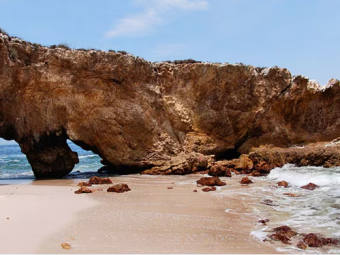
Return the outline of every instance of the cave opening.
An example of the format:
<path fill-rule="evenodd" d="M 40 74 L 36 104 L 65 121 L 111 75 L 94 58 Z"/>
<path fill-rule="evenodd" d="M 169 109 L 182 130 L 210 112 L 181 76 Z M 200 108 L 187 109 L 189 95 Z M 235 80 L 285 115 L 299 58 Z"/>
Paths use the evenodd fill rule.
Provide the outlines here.
<path fill-rule="evenodd" d="M 0 184 L 4 184 L 9 182 L 16 182 L 16 181 L 20 182 L 23 180 L 31 180 L 35 179 L 31 166 L 28 161 L 25 154 L 21 150 L 20 146 L 16 141 L 12 140 L 8 141 L 0 138 Z"/>
<path fill-rule="evenodd" d="M 80 146 L 68 139 L 67 138 L 67 143 L 71 150 L 78 153 L 78 155 L 79 163 L 75 165 L 73 170 L 72 171 L 69 175 L 69 177 L 81 175 L 89 175 L 97 173 L 98 170 L 103 166 L 100 162 L 101 159 L 99 155 L 95 153 L 89 148 L 85 146 Z"/>
<path fill-rule="evenodd" d="M 215 155 L 215 157 L 217 161 L 220 160 L 230 160 L 239 158 L 241 155 L 241 153 L 239 153 L 237 148 L 233 149 L 231 149 L 220 152 Z"/>

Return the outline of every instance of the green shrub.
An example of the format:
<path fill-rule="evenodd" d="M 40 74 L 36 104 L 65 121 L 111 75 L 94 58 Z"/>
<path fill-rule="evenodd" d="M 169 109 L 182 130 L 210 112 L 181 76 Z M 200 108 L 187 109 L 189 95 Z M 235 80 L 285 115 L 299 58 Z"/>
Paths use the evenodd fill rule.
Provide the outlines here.
<path fill-rule="evenodd" d="M 200 63 L 203 61 L 198 61 L 191 59 L 187 59 L 183 60 L 176 60 L 172 62 L 175 64 L 191 64 L 196 63 Z"/>
<path fill-rule="evenodd" d="M 128 52 L 124 51 L 118 51 L 116 52 L 120 53 L 124 55 L 128 54 Z"/>
<path fill-rule="evenodd" d="M 33 47 L 36 49 L 39 49 L 37 48 L 42 47 L 42 45 L 37 43 L 33 43 Z"/>
<path fill-rule="evenodd" d="M 58 44 L 57 47 L 62 48 L 68 50 L 71 48 L 66 44 Z"/>
<path fill-rule="evenodd" d="M 111 49 L 109 49 L 108 52 L 112 52 L 116 53 L 116 51 Z"/>

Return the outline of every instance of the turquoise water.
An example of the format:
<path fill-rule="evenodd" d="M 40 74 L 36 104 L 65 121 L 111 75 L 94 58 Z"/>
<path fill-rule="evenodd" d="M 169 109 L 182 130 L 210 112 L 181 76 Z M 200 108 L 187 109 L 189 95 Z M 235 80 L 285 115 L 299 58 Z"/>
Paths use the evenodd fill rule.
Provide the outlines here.
<path fill-rule="evenodd" d="M 25 155 L 21 151 L 20 147 L 17 145 L 0 145 L 0 180 L 9 179 L 34 179 L 34 175 L 29 164 Z M 100 164 L 100 157 L 90 151 L 83 150 L 79 147 L 71 142 L 67 142 L 72 150 L 78 153 L 79 162 L 72 171 L 66 178 L 80 178 L 84 176 L 89 175 L 96 173 L 98 169 L 102 167 L 102 164 Z"/>

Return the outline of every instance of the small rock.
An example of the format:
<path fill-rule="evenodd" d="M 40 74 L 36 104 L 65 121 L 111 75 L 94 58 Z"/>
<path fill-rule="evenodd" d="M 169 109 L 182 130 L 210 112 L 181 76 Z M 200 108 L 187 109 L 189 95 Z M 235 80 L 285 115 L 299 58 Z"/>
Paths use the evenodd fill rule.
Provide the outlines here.
<path fill-rule="evenodd" d="M 248 177 L 245 177 L 241 179 L 240 183 L 244 185 L 247 185 L 253 183 Z"/>
<path fill-rule="evenodd" d="M 67 243 L 62 243 L 61 245 L 63 249 L 71 249 L 71 245 Z"/>
<path fill-rule="evenodd" d="M 167 189 L 173 189 L 173 187 L 167 187 Z"/>
<path fill-rule="evenodd" d="M 216 189 L 216 187 L 205 187 L 207 188 L 203 188 L 202 191 L 205 192 L 215 191 Z"/>
<path fill-rule="evenodd" d="M 304 239 L 302 240 L 310 247 L 319 247 L 323 245 L 322 241 L 320 240 L 316 234 L 312 233 L 311 233 L 307 235 L 306 235 Z"/>
<path fill-rule="evenodd" d="M 93 178 L 92 176 L 88 182 L 90 184 L 112 184 L 112 182 L 110 178 L 100 178 L 102 177 L 93 176 Z"/>
<path fill-rule="evenodd" d="M 290 238 L 291 237 L 295 236 L 296 234 L 297 236 L 297 232 L 293 231 L 289 226 L 284 225 L 284 226 L 277 227 L 273 229 L 276 233 L 280 233 L 285 235 Z"/>
<path fill-rule="evenodd" d="M 193 192 L 199 192 L 197 190 L 193 190 Z"/>
<path fill-rule="evenodd" d="M 297 245 L 296 247 L 300 249 L 306 250 L 308 247 L 306 243 L 304 241 L 300 240 Z"/>
<path fill-rule="evenodd" d="M 286 195 L 290 197 L 299 197 L 299 195 L 298 194 L 290 193 L 283 193 L 283 195 Z"/>
<path fill-rule="evenodd" d="M 119 184 L 109 187 L 107 190 L 107 192 L 112 192 L 121 193 L 126 192 L 131 190 L 128 186 L 127 184 L 121 183 L 123 184 Z"/>
<path fill-rule="evenodd" d="M 231 173 L 228 168 L 222 165 L 217 164 L 215 165 L 214 165 L 209 169 L 208 174 L 212 176 L 219 177 L 217 176 L 224 177 L 231 177 Z"/>
<path fill-rule="evenodd" d="M 310 183 L 306 185 L 301 187 L 302 189 L 313 190 L 317 188 L 319 188 L 319 186 L 313 183 Z"/>
<path fill-rule="evenodd" d="M 273 201 L 269 199 L 266 199 L 264 200 L 260 203 L 270 206 L 277 206 L 276 203 L 275 205 Z"/>
<path fill-rule="evenodd" d="M 321 241 L 323 245 L 338 245 L 339 241 L 339 240 L 332 238 L 321 238 Z"/>
<path fill-rule="evenodd" d="M 219 178 L 220 177 L 202 177 L 200 180 L 196 181 L 198 185 L 199 184 L 205 186 L 225 186 L 226 184 L 226 183 L 221 181 Z"/>
<path fill-rule="evenodd" d="M 87 182 L 80 182 L 80 184 L 79 182 L 77 186 L 91 186 L 93 185 Z"/>
<path fill-rule="evenodd" d="M 267 222 L 269 222 L 269 219 L 261 219 L 263 220 L 259 220 L 258 223 L 263 223 L 261 224 L 266 225 Z"/>
<path fill-rule="evenodd" d="M 276 184 L 278 184 L 278 186 L 283 186 L 281 187 L 287 188 L 288 186 L 288 182 L 284 181 L 280 181 Z"/>
<path fill-rule="evenodd" d="M 317 235 L 313 233 L 310 233 L 306 235 L 303 240 L 309 247 L 321 247 L 325 245 L 338 245 L 339 241 L 338 239 L 330 238 L 321 238 L 317 236 Z"/>
<path fill-rule="evenodd" d="M 291 244 L 289 243 L 290 239 L 290 238 L 283 234 L 279 233 L 274 233 L 276 234 L 269 235 L 270 238 L 275 241 L 280 241 L 285 244 Z"/>
<path fill-rule="evenodd" d="M 9 220 L 8 216 L 7 219 L 8 220 Z"/>
<path fill-rule="evenodd" d="M 87 187 L 85 186 L 81 186 L 78 190 L 74 192 L 75 194 L 88 193 L 92 193 L 93 191 Z"/>

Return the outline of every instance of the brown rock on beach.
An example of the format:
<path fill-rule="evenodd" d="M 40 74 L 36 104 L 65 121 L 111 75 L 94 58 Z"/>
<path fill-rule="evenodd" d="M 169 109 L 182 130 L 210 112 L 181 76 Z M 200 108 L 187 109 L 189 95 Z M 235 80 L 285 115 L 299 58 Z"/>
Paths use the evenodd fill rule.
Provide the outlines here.
<path fill-rule="evenodd" d="M 290 244 L 291 239 L 290 238 L 297 235 L 297 232 L 293 231 L 289 226 L 281 226 L 273 229 L 273 231 L 276 233 L 269 235 L 268 235 L 272 240 L 276 241 L 280 241 L 285 244 Z"/>
<path fill-rule="evenodd" d="M 296 247 L 300 249 L 306 250 L 308 247 L 308 246 L 304 241 L 300 240 L 297 244 Z"/>
<path fill-rule="evenodd" d="M 290 240 L 291 241 L 289 237 L 281 233 L 275 233 L 267 236 L 269 237 L 273 240 L 276 241 L 280 241 L 285 244 L 290 244 Z"/>
<path fill-rule="evenodd" d="M 223 177 L 231 177 L 231 173 L 229 169 L 225 166 L 217 164 L 215 165 L 214 165 L 209 169 L 208 174 L 212 176 Z"/>
<path fill-rule="evenodd" d="M 261 204 L 264 204 L 270 206 L 277 206 L 272 200 L 268 199 L 263 199 L 265 200 L 261 201 Z"/>
<path fill-rule="evenodd" d="M 262 219 L 257 222 L 260 223 L 264 225 L 267 225 L 265 224 L 271 220 L 268 219 Z"/>
<path fill-rule="evenodd" d="M 89 181 L 87 182 L 92 185 L 95 184 L 112 184 L 112 182 L 110 178 L 103 178 L 95 176 L 91 177 Z"/>
<path fill-rule="evenodd" d="M 109 187 L 107 190 L 107 192 L 112 192 L 121 193 L 126 192 L 131 190 L 128 186 L 127 184 L 121 183 L 123 184 L 119 184 Z"/>
<path fill-rule="evenodd" d="M 317 188 L 319 188 L 319 186 L 313 183 L 310 183 L 301 187 L 302 189 L 313 190 Z"/>
<path fill-rule="evenodd" d="M 75 194 L 88 193 L 93 193 L 93 191 L 87 187 L 85 186 L 81 186 L 78 190 L 74 192 Z"/>
<path fill-rule="evenodd" d="M 309 247 L 321 247 L 323 244 L 321 240 L 317 235 L 313 233 L 310 233 L 304 237 L 303 240 Z"/>
<path fill-rule="evenodd" d="M 276 233 L 280 233 L 285 235 L 290 238 L 297 235 L 298 233 L 294 231 L 288 226 L 284 226 L 286 225 L 278 227 L 277 227 L 273 229 Z"/>
<path fill-rule="evenodd" d="M 243 177 L 240 182 L 242 185 L 246 185 L 251 184 L 254 182 L 252 181 L 247 177 Z"/>
<path fill-rule="evenodd" d="M 216 187 L 205 187 L 207 188 L 203 188 L 202 191 L 205 192 L 216 191 Z"/>
<path fill-rule="evenodd" d="M 284 181 L 280 181 L 276 184 L 278 184 L 278 186 L 283 186 L 281 187 L 287 188 L 288 186 L 288 182 Z"/>
<path fill-rule="evenodd" d="M 63 249 L 71 249 L 71 245 L 67 243 L 62 243 L 61 245 Z"/>
<path fill-rule="evenodd" d="M 91 186 L 93 185 L 88 182 L 81 182 L 76 185 L 78 186 Z"/>
<path fill-rule="evenodd" d="M 195 182 L 203 186 L 225 186 L 226 184 L 226 183 L 221 181 L 219 178 L 220 177 L 203 177 L 199 180 Z"/>

